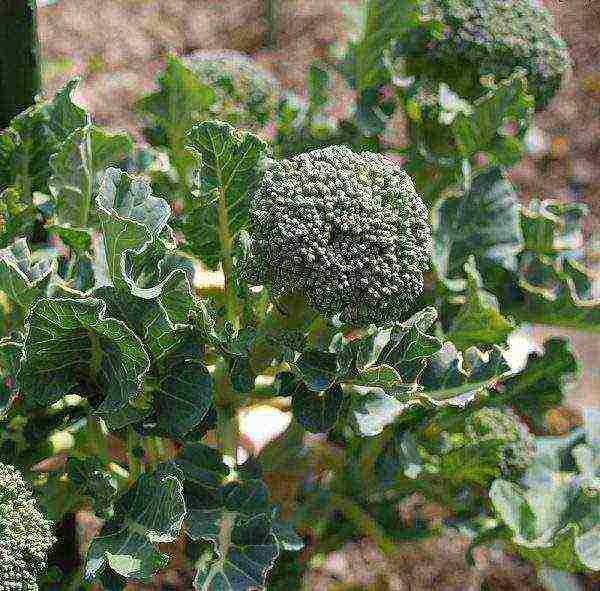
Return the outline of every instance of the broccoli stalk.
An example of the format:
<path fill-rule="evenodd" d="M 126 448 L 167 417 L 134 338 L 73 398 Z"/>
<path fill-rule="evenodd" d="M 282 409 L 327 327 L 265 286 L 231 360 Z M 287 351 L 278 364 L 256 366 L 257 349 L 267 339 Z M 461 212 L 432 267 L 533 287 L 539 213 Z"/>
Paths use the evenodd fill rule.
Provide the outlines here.
<path fill-rule="evenodd" d="M 431 237 L 427 211 L 407 174 L 399 167 L 380 155 L 367 152 L 355 153 L 343 146 L 334 146 L 298 155 L 291 159 L 271 162 L 251 205 L 252 240 L 246 274 L 250 283 L 267 286 L 275 298 L 296 294 L 304 298 L 308 306 L 327 317 L 339 315 L 342 321 L 358 325 L 390 322 L 405 315 L 423 290 L 423 273 L 428 269 Z"/>

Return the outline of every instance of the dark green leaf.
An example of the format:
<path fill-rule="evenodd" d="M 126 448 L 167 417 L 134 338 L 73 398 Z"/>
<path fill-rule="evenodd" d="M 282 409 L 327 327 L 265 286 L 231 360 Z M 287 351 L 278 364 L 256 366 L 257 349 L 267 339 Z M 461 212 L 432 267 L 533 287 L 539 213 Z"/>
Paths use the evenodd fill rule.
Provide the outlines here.
<path fill-rule="evenodd" d="M 335 382 L 337 371 L 337 356 L 333 354 L 321 351 L 314 350 L 304 352 L 295 363 L 297 369 L 308 388 L 316 392 L 326 390 L 332 386 Z"/>
<path fill-rule="evenodd" d="M 45 296 L 49 284 L 56 267 L 55 262 L 43 258 L 37 262 L 33 261 L 26 239 L 19 239 L 6 249 L 0 250 L 0 289 L 5 293 L 7 297 L 20 306 L 26 308 L 32 305 L 35 300 Z"/>
<path fill-rule="evenodd" d="M 111 414 L 124 408 L 139 395 L 141 381 L 149 366 L 148 356 L 137 336 L 120 321 L 106 316 L 106 305 L 102 300 L 91 298 L 87 299 L 45 299 L 38 302 L 32 310 L 28 319 L 28 331 L 18 381 L 20 390 L 31 402 L 41 405 L 49 405 L 75 390 L 89 396 L 89 386 L 95 382 L 104 399 L 97 410 L 110 424 Z"/>
<path fill-rule="evenodd" d="M 198 175 L 198 194 L 193 203 L 194 209 L 188 216 L 183 228 L 190 250 L 211 268 L 216 268 L 223 257 L 223 251 L 231 249 L 231 242 L 247 223 L 250 199 L 262 176 L 264 157 L 267 144 L 252 133 L 237 130 L 227 123 L 211 121 L 196 125 L 186 135 L 187 142 L 198 161 L 200 169 Z"/>
<path fill-rule="evenodd" d="M 498 266 L 509 271 L 515 271 L 517 267 L 516 255 L 522 247 L 523 240 L 519 220 L 519 203 L 514 189 L 506 179 L 501 168 L 493 167 L 474 178 L 470 189 L 462 197 L 451 197 L 441 201 L 434 212 L 434 259 L 438 273 L 443 281 L 455 279 L 461 275 L 466 262 L 472 254 L 485 279 L 487 270 Z M 448 286 L 457 287 L 450 281 Z"/>
<path fill-rule="evenodd" d="M 543 353 L 534 352 L 530 354 L 525 368 L 520 373 L 504 382 L 505 391 L 504 395 L 506 400 L 515 407 L 518 413 L 526 417 L 533 424 L 536 429 L 544 429 L 545 421 L 545 413 L 550 409 L 562 403 L 566 389 L 576 378 L 580 370 L 580 366 L 567 339 L 555 337 L 547 340 L 543 346 Z"/>
<path fill-rule="evenodd" d="M 293 393 L 292 406 L 294 416 L 309 432 L 320 433 L 325 432 L 333 428 L 336 423 L 345 399 L 344 393 L 339 385 L 333 386 L 327 390 L 320 392 L 316 392 L 309 389 L 300 382 Z"/>
<path fill-rule="evenodd" d="M 166 565 L 168 559 L 156 549 L 156 544 L 175 541 L 179 535 L 186 512 L 182 486 L 179 473 L 171 467 L 152 474 L 143 474 L 118 504 L 114 517 L 106 523 L 98 535 L 93 539 L 88 555 L 85 570 L 85 578 L 91 581 L 108 568 L 129 580 L 151 582 L 155 572 Z"/>

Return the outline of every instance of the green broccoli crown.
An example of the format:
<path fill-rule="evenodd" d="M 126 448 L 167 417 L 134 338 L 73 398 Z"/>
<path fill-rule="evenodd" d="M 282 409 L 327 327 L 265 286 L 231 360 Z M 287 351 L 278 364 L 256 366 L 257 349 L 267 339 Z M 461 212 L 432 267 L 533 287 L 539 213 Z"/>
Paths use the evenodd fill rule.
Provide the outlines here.
<path fill-rule="evenodd" d="M 51 524 L 39 511 L 31 491 L 19 472 L 14 467 L 0 463 L 0 591 L 38 591 L 37 578 L 45 569 L 48 551 L 56 541 L 52 533 Z"/>
<path fill-rule="evenodd" d="M 274 118 L 281 94 L 280 84 L 272 74 L 245 55 L 234 51 L 199 51 L 184 59 L 184 63 L 195 73 L 202 82 L 212 87 L 215 94 L 215 101 L 211 108 L 214 116 L 227 121 L 232 124 L 257 130 Z"/>
<path fill-rule="evenodd" d="M 466 424 L 465 433 L 466 437 L 472 441 L 482 441 L 497 440 L 502 442 L 502 450 L 503 472 L 521 471 L 527 468 L 531 462 L 536 452 L 536 446 L 535 439 L 527 427 L 511 409 L 485 408 L 476 412 L 469 417 Z"/>
<path fill-rule="evenodd" d="M 252 203 L 250 214 L 253 230 L 248 277 L 251 282 L 268 286 L 276 297 L 285 293 L 302 293 L 314 309 L 327 316 L 341 315 L 342 320 L 359 324 L 388 322 L 403 316 L 423 290 L 423 274 L 429 267 L 431 236 L 427 209 L 416 193 L 410 177 L 399 167 L 379 154 L 353 152 L 344 146 L 334 146 L 298 155 L 290 159 L 271 162 Z"/>
<path fill-rule="evenodd" d="M 559 88 L 563 77 L 572 67 L 567 46 L 556 31 L 552 15 L 535 0 L 420 0 L 420 25 L 410 29 L 397 41 L 396 52 L 405 57 L 409 74 L 430 76 L 435 81 L 447 83 L 464 98 L 473 99 L 481 94 L 480 77 L 491 75 L 497 80 L 507 78 L 518 66 L 526 70 L 531 92 L 535 97 L 539 107 L 545 106 Z"/>

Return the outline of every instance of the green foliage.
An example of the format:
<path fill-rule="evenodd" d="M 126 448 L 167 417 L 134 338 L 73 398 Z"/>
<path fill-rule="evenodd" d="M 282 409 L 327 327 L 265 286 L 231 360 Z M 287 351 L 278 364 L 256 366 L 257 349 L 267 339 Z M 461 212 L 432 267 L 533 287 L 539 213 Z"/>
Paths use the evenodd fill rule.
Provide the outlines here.
<path fill-rule="evenodd" d="M 600 542 L 598 499 L 600 492 L 600 474 L 598 426 L 599 420 L 598 412 L 591 410 L 587 413 L 583 439 L 573 445 L 573 437 L 568 437 L 563 441 L 550 438 L 540 440 L 540 447 L 535 461 L 529 469 L 521 486 L 501 480 L 495 481 L 490 490 L 490 497 L 497 515 L 510 531 L 512 545 L 516 551 L 534 562 L 571 572 L 598 569 L 598 550 Z M 560 457 L 566 453 L 570 455 L 574 464 L 572 469 L 565 469 Z"/>
<path fill-rule="evenodd" d="M 394 554 L 396 544 L 437 534 L 440 527 L 419 515 L 410 524 L 397 509 L 415 493 L 447 510 L 455 525 L 474 534 L 473 545 L 498 539 L 540 568 L 577 572 L 598 570 L 598 416 L 562 440 L 534 436 L 548 431 L 548 415 L 562 405 L 581 368 L 566 339 L 551 338 L 520 367 L 511 364 L 510 336 L 523 320 L 597 328 L 599 304 L 593 297 L 593 275 L 581 262 L 583 206 L 538 200 L 523 206 L 505 170 L 519 161 L 532 113 L 551 97 L 568 66 L 565 49 L 544 11 L 535 16 L 525 0 L 509 4 L 524 9 L 518 22 L 497 2 L 481 2 L 485 22 L 471 12 L 472 2 L 371 1 L 366 8 L 363 38 L 350 44 L 342 61 L 324 55 L 308 69 L 306 100 L 280 90 L 279 84 L 248 58 L 234 54 L 201 53 L 181 59 L 169 55 L 155 91 L 137 103 L 151 149 L 136 149 L 126 134 L 104 132 L 70 98 L 75 82 L 15 118 L 0 140 L 0 459 L 9 458 L 31 481 L 43 512 L 64 524 L 84 506 L 105 521 L 91 543 L 82 571 L 58 572 L 52 564 L 44 580 L 65 589 L 95 583 L 107 590 L 123 590 L 129 582 L 150 583 L 182 547 L 197 591 L 300 588 L 313 558 L 357 537 L 370 537 L 384 553 Z M 287 431 L 256 453 L 240 432 L 241 418 L 258 404 L 282 407 L 292 421 Z M 391 146 L 386 124 L 398 104 L 405 109 L 410 145 Z M 334 116 L 333 80 L 340 72 L 358 96 L 342 116 Z M 276 131 L 270 142 L 258 136 L 268 129 Z M 206 268 L 217 281 L 206 285 Z M 240 446 L 251 456 L 241 463 Z"/>

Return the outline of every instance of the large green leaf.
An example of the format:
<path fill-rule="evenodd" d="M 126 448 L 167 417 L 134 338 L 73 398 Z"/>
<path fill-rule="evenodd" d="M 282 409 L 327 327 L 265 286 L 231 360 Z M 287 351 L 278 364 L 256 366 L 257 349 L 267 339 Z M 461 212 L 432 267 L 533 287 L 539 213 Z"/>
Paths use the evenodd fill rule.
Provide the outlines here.
<path fill-rule="evenodd" d="M 507 337 L 515 328 L 515 324 L 506 319 L 500 312 L 498 302 L 494 295 L 485 290 L 480 276 L 475 265 L 473 257 L 465 265 L 465 270 L 467 286 L 464 303 L 452 321 L 447 336 L 458 348 L 463 349 L 473 346 L 479 346 L 505 343 Z"/>
<path fill-rule="evenodd" d="M 476 264 L 485 278 L 490 269 L 497 267 L 516 272 L 517 264 L 516 254 L 522 249 L 523 240 L 520 224 L 518 198 L 512 186 L 505 177 L 502 168 L 492 167 L 476 176 L 461 197 L 450 197 L 442 200 L 433 212 L 434 244 L 434 260 L 439 276 L 452 287 L 464 288 L 462 280 L 454 284 L 451 280 L 462 275 L 463 267 L 472 254 L 475 258 Z"/>
<path fill-rule="evenodd" d="M 72 102 L 71 97 L 79 82 L 75 79 L 68 82 L 55 96 L 51 101 L 37 104 L 15 117 L 11 123 L 10 130 L 17 133 L 16 139 L 11 148 L 6 149 L 7 143 L 3 141 L 5 157 L 8 152 L 11 172 L 10 184 L 18 186 L 26 196 L 31 197 L 33 191 L 48 192 L 48 182 L 51 172 L 49 163 L 51 155 L 57 151 L 61 143 L 73 132 L 86 124 L 87 118 L 86 112 Z"/>
<path fill-rule="evenodd" d="M 159 90 L 146 96 L 136 103 L 136 109 L 151 118 L 155 126 L 146 128 L 145 132 L 146 138 L 152 145 L 159 147 L 168 147 L 173 150 L 172 157 L 179 158 L 183 156 L 182 152 L 184 147 L 184 134 L 194 123 L 206 119 L 210 114 L 210 107 L 215 99 L 214 90 L 201 82 L 196 74 L 174 55 L 168 55 L 166 59 L 166 67 L 159 75 L 157 81 Z"/>
<path fill-rule="evenodd" d="M 188 215 L 183 228 L 190 250 L 211 268 L 216 268 L 226 252 L 231 257 L 232 241 L 247 223 L 250 199 L 262 177 L 264 156 L 268 145 L 256 136 L 248 132 L 237 130 L 227 123 L 210 121 L 195 126 L 187 133 L 186 138 L 188 145 L 197 158 L 200 169 L 198 175 L 198 190 L 192 204 L 193 210 Z"/>
<path fill-rule="evenodd" d="M 582 221 L 587 212 L 586 205 L 579 203 L 562 203 L 555 200 L 533 200 L 521 211 L 521 223 L 524 239 L 523 251 L 519 254 L 517 279 L 521 294 L 520 301 L 506 301 L 507 309 L 521 319 L 541 323 L 549 323 L 596 330 L 600 327 L 600 299 L 593 297 L 594 272 L 581 264 L 579 246 L 583 238 Z"/>
<path fill-rule="evenodd" d="M 534 108 L 533 97 L 527 94 L 526 76 L 524 72 L 518 72 L 510 78 L 501 82 L 492 91 L 473 102 L 471 113 L 459 112 L 452 123 L 452 129 L 458 149 L 464 157 L 468 158 L 479 152 L 485 152 L 494 163 L 506 166 L 514 166 L 522 156 L 522 141 L 532 119 Z M 516 127 L 511 134 L 505 133 L 504 129 L 508 122 L 514 122 Z"/>
<path fill-rule="evenodd" d="M 221 489 L 221 501 L 217 507 L 207 510 L 201 514 L 197 511 L 188 524 L 188 535 L 194 539 L 204 539 L 213 543 L 216 555 L 213 559 L 199 565 L 194 584 L 199 591 L 246 591 L 257 588 L 262 589 L 267 571 L 271 568 L 279 553 L 279 544 L 273 532 L 273 514 L 264 482 L 256 480 L 229 483 Z"/>
<path fill-rule="evenodd" d="M 90 581 L 101 575 L 107 568 L 130 580 L 151 582 L 155 572 L 166 565 L 168 558 L 157 549 L 157 544 L 175 541 L 180 533 L 186 512 L 181 477 L 174 467 L 170 466 L 151 474 L 143 474 L 136 483 L 119 502 L 114 517 L 105 524 L 100 532 L 93 540 L 89 550 L 85 570 L 85 578 Z"/>
<path fill-rule="evenodd" d="M 188 341 L 184 343 L 175 351 L 170 354 L 166 364 L 165 374 L 160 381 L 159 392 L 154 396 L 157 407 L 158 426 L 174 437 L 180 437 L 201 423 L 213 404 L 213 382 L 211 376 L 206 367 L 201 361 L 203 350 Z"/>
<path fill-rule="evenodd" d="M 401 32 L 409 29 L 419 22 L 419 12 L 416 0 L 368 0 L 365 4 L 366 13 L 365 26 L 361 40 L 355 50 L 353 75 L 358 93 L 358 115 L 363 128 L 370 133 L 382 131 L 385 125 L 386 117 L 379 107 L 377 93 L 382 86 L 390 81 L 390 73 L 385 60 L 385 55 L 392 47 L 392 42 L 399 36 Z"/>
<path fill-rule="evenodd" d="M 9 247 L 0 251 L 0 289 L 15 303 L 24 308 L 28 308 L 35 300 L 45 295 L 56 266 L 54 262 L 44 259 L 34 262 L 25 239 L 18 239 Z"/>
<path fill-rule="evenodd" d="M 170 208 L 167 202 L 160 198 L 153 197 L 148 183 L 140 178 L 133 177 L 117 169 L 109 168 L 106 172 L 97 198 L 102 236 L 107 268 L 108 279 L 115 288 L 126 291 L 131 287 L 125 272 L 127 267 L 125 258 L 127 254 L 141 253 L 155 241 L 165 229 L 170 215 Z"/>
<path fill-rule="evenodd" d="M 56 222 L 59 227 L 75 228 L 81 231 L 89 224 L 95 196 L 98 190 L 101 175 L 108 166 L 113 165 L 122 160 L 132 151 L 133 143 L 129 135 L 125 133 L 107 133 L 92 123 L 72 133 L 61 145 L 59 149 L 50 159 L 52 174 L 49 185 L 56 202 Z"/>
<path fill-rule="evenodd" d="M 219 543 L 215 546 L 218 557 L 204 568 L 198 569 L 193 586 L 199 591 L 249 591 L 255 589 L 264 589 L 266 574 L 272 567 L 279 553 L 279 546 L 273 533 L 271 520 L 268 515 L 261 515 L 245 518 L 234 512 L 225 512 L 220 518 Z"/>
<path fill-rule="evenodd" d="M 51 404 L 73 391 L 86 396 L 102 396 L 102 401 L 96 410 L 110 425 L 114 414 L 128 406 L 140 393 L 142 379 L 149 366 L 149 359 L 139 339 L 122 321 L 106 316 L 106 303 L 99 298 L 82 299 L 42 299 L 32 309 L 27 322 L 27 333 L 21 365 L 18 375 L 18 385 L 22 393 L 30 402 L 45 406 Z"/>
<path fill-rule="evenodd" d="M 568 387 L 574 383 L 580 371 L 580 364 L 575 356 L 570 343 L 567 339 L 555 337 L 544 342 L 543 351 L 530 353 L 526 366 L 521 372 L 505 381 L 503 397 L 538 430 L 545 430 L 545 415 L 547 411 L 563 402 Z"/>
<path fill-rule="evenodd" d="M 280 396 L 292 396 L 292 410 L 297 421 L 310 432 L 319 433 L 328 431 L 334 427 L 344 404 L 346 397 L 341 387 L 336 384 L 323 391 L 316 391 L 310 388 L 301 380 L 291 373 L 281 373 L 279 377 L 280 385 L 279 392 Z"/>

